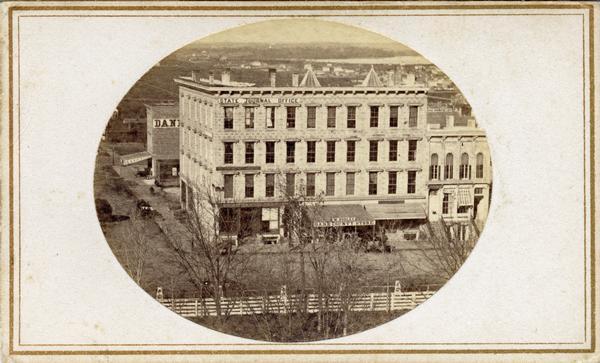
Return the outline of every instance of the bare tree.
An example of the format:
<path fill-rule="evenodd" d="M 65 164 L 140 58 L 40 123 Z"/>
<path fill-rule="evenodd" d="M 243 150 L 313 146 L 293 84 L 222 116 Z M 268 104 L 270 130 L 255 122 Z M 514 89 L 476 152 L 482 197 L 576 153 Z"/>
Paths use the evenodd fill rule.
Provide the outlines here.
<path fill-rule="evenodd" d="M 239 284 L 239 280 L 250 263 L 252 254 L 239 254 L 236 236 L 219 233 L 220 227 L 232 223 L 230 219 L 234 217 L 221 213 L 221 204 L 218 192 L 214 191 L 212 186 L 208 186 L 192 194 L 192 205 L 188 208 L 184 222 L 185 230 L 178 233 L 174 231 L 167 241 L 168 248 L 172 251 L 176 261 L 185 272 L 190 281 L 201 295 L 208 294 L 214 301 L 217 318 L 217 324 L 221 326 L 225 318 L 227 318 L 233 307 L 233 303 L 223 304 L 226 290 L 233 296 L 242 296 L 243 285 Z"/>
<path fill-rule="evenodd" d="M 124 267 L 127 272 L 136 283 L 141 286 L 150 255 L 151 248 L 149 239 L 147 235 L 147 229 L 142 217 L 136 210 L 131 215 L 130 219 L 121 233 L 122 247 L 123 255 L 125 260 Z"/>
<path fill-rule="evenodd" d="M 428 267 L 426 268 L 414 262 L 406 261 L 408 264 L 436 277 L 447 280 L 451 278 L 460 268 L 466 260 L 474 247 L 479 235 L 479 231 L 473 221 L 463 227 L 467 229 L 466 235 L 458 232 L 459 224 L 452 225 L 448 223 L 442 218 L 438 223 L 428 222 L 424 225 L 423 230 L 427 237 L 427 243 L 419 246 L 419 255 Z"/>

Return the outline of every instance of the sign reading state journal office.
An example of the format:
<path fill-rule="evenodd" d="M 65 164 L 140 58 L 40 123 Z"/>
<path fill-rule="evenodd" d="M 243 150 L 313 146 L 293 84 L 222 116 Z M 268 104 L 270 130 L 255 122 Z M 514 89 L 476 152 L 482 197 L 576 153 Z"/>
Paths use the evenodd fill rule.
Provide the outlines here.
<path fill-rule="evenodd" d="M 180 123 L 179 119 L 154 119 L 153 122 L 153 127 L 156 128 L 176 128 L 180 127 Z"/>
<path fill-rule="evenodd" d="M 254 97 L 250 98 L 220 98 L 218 103 L 225 104 L 244 104 L 248 105 L 269 104 L 292 104 L 299 103 L 299 99 L 295 98 L 268 97 Z"/>

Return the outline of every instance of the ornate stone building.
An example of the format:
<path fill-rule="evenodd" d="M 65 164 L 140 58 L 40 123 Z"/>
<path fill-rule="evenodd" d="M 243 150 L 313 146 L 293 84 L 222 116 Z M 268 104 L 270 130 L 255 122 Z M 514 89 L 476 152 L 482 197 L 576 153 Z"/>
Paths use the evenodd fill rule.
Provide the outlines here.
<path fill-rule="evenodd" d="M 217 194 L 222 212 L 237 216 L 238 226 L 250 226 L 248 234 L 283 234 L 281 220 L 286 194 L 303 193 L 310 197 L 322 196 L 325 207 L 335 209 L 337 217 L 323 223 L 351 226 L 386 224 L 408 220 L 425 220 L 427 215 L 427 199 L 433 189 L 428 176 L 431 150 L 428 144 L 427 109 L 427 88 L 415 85 L 396 85 L 392 73 L 383 82 L 372 68 L 360 85 L 349 87 L 322 86 L 310 67 L 301 80 L 298 74 L 292 75 L 291 86 L 279 86 L 276 72 L 269 69 L 269 84 L 265 86 L 233 81 L 227 69 L 218 80 L 211 75 L 203 78 L 198 72 L 176 79 L 180 92 L 181 187 L 183 204 L 189 207 L 193 195 L 209 190 Z M 235 226 L 222 228 L 236 232 Z"/>

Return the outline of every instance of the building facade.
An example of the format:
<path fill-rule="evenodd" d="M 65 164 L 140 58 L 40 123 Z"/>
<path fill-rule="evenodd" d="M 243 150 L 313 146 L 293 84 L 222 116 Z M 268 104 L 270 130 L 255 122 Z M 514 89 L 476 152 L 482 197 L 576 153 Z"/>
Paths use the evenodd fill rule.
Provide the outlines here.
<path fill-rule="evenodd" d="M 420 86 L 395 85 L 391 76 L 388 82 L 382 82 L 373 68 L 358 87 L 322 87 L 310 67 L 302 79 L 294 73 L 290 86 L 278 86 L 275 70 L 269 70 L 270 85 L 264 86 L 232 81 L 226 70 L 218 81 L 211 75 L 204 79 L 195 71 L 191 77 L 178 77 L 181 126 L 180 132 L 181 194 L 183 206 L 189 207 L 194 194 L 211 190 L 218 194 L 222 212 L 239 215 L 239 225 L 251 225 L 250 234 L 283 234 L 282 217 L 286 195 L 302 193 L 310 197 L 321 196 L 326 209 L 329 205 L 339 213 L 348 212 L 335 219 L 343 225 L 387 224 L 409 220 L 425 220 L 427 216 L 427 200 L 430 190 L 428 174 L 429 155 L 427 117 L 427 89 Z"/>
<path fill-rule="evenodd" d="M 146 105 L 147 125 L 147 150 L 151 158 L 152 175 L 155 179 L 157 185 L 164 186 L 179 186 L 180 152 L 180 131 L 179 108 L 178 104 L 174 102 L 165 102 L 161 103 L 151 104 Z"/>
<path fill-rule="evenodd" d="M 487 218 L 491 198 L 492 186 L 492 174 L 490 153 L 485 132 L 476 125 L 474 118 L 452 113 L 445 115 L 445 122 L 438 124 L 430 124 L 427 133 L 429 158 L 428 177 L 428 219 L 434 221 L 442 218 L 446 221 L 466 228 L 459 229 L 463 235 L 472 225 L 471 220 L 477 228 L 481 230 Z"/>

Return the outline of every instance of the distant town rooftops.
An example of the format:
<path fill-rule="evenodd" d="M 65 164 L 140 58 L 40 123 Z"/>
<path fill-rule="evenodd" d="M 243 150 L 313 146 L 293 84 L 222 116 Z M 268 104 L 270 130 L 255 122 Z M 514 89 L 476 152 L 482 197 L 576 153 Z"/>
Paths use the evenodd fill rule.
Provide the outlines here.
<path fill-rule="evenodd" d="M 433 126 L 432 129 L 444 129 L 458 127 L 477 127 L 474 116 L 461 115 L 459 112 L 453 111 L 447 112 L 427 112 L 427 124 Z"/>

